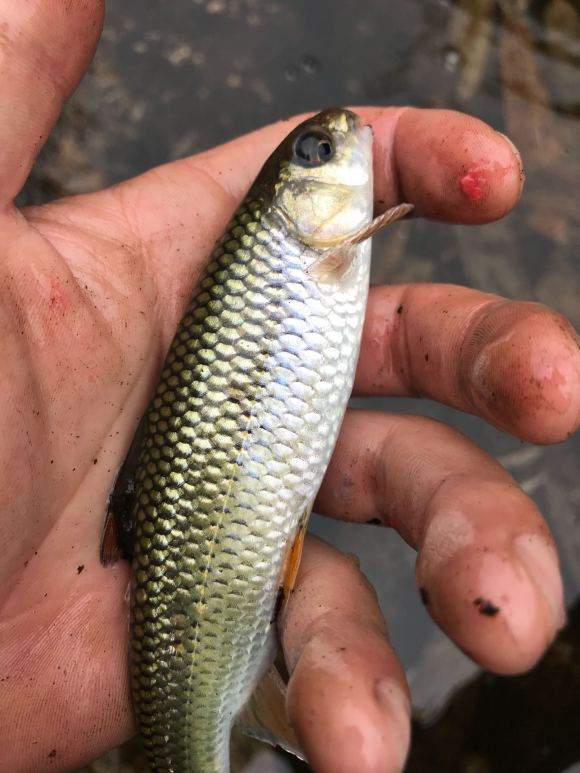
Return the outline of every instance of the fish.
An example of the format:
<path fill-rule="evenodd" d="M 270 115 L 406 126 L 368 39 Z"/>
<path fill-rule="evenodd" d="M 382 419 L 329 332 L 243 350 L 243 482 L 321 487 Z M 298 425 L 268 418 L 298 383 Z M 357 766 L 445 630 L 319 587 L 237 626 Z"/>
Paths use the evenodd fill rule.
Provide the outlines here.
<path fill-rule="evenodd" d="M 130 631 L 130 672 L 133 704 L 151 769 L 176 773 L 227 773 L 230 769 L 230 737 L 235 722 L 252 735 L 252 721 L 262 714 L 254 696 L 270 694 L 264 684 L 277 650 L 276 617 L 292 591 L 308 519 L 336 442 L 353 383 L 367 302 L 372 232 L 413 209 L 404 203 L 373 220 L 372 130 L 352 111 L 332 107 L 296 126 L 270 156 L 218 242 L 173 340 L 138 439 L 137 463 L 120 528 L 130 539 L 133 562 Z M 267 720 L 253 734 L 285 744 L 283 737 L 268 738 Z"/>

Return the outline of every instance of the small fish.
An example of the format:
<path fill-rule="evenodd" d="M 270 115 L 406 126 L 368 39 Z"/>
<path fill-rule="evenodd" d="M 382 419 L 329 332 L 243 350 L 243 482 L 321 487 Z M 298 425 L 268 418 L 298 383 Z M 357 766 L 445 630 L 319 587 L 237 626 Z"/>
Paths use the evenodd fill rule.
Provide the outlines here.
<path fill-rule="evenodd" d="M 152 770 L 176 773 L 227 773 L 230 768 L 230 734 L 236 721 L 247 732 L 296 748 L 288 728 L 267 728 L 273 681 L 265 679 L 277 649 L 275 617 L 294 582 L 308 517 L 334 447 L 353 382 L 367 300 L 372 232 L 413 209 L 403 204 L 373 221 L 372 132 L 354 113 L 343 109 L 328 109 L 296 127 L 270 157 L 215 248 L 204 275 L 178 329 L 138 439 L 138 462 L 131 490 L 122 505 L 124 542 L 130 532 L 133 545 L 130 666 L 134 706 Z M 110 529 L 104 541 L 104 554 L 111 553 Z"/>

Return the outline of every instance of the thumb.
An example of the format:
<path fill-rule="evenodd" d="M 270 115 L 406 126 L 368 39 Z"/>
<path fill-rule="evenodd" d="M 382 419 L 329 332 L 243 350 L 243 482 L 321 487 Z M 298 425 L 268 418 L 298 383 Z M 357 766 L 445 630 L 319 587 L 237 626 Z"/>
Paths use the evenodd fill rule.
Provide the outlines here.
<path fill-rule="evenodd" d="M 0 207 L 10 204 L 22 187 L 38 154 L 59 114 L 63 103 L 72 92 L 84 73 L 94 53 L 102 27 L 104 4 L 103 0 L 15 0 L 3 3 L 0 12 L 0 168 Z"/>

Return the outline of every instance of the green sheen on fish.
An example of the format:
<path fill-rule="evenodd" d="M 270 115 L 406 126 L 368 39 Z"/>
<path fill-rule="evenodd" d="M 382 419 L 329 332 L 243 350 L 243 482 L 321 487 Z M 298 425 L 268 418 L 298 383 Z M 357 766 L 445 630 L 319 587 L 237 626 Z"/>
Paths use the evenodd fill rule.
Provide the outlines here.
<path fill-rule="evenodd" d="M 230 729 L 276 651 L 275 602 L 284 583 L 285 562 L 303 519 L 309 513 L 332 453 L 354 379 L 369 283 L 370 241 L 356 243 L 356 237 L 372 220 L 372 133 L 353 112 L 332 108 L 299 125 L 270 157 L 218 244 L 176 334 L 148 412 L 135 481 L 135 531 L 130 650 L 133 701 L 152 770 L 179 773 L 226 773 L 229 769 Z"/>

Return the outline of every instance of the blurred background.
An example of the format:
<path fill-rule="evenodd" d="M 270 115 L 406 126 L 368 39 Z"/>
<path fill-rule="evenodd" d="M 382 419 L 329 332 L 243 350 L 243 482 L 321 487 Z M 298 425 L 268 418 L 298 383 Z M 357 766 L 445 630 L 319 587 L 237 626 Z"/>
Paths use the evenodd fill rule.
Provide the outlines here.
<path fill-rule="evenodd" d="M 580 10 L 576 0 L 316 0 L 108 0 L 105 31 L 91 70 L 70 102 L 20 198 L 20 203 L 40 203 L 61 195 L 95 190 L 164 162 L 196 152 L 291 113 L 338 104 L 411 104 L 427 107 L 452 107 L 472 113 L 509 135 L 522 151 L 528 177 L 524 195 L 516 211 L 502 222 L 483 227 L 443 226 L 427 221 L 401 222 L 375 238 L 373 282 L 455 282 L 515 298 L 539 300 L 558 309 L 580 327 L 579 187 L 580 175 Z M 431 622 L 419 600 L 413 578 L 414 554 L 396 535 L 385 529 L 355 527 L 315 517 L 311 529 L 346 551 L 356 553 L 378 592 L 394 643 L 406 667 L 414 698 L 414 740 L 407 771 L 422 773 L 434 771 L 557 773 L 580 771 L 580 436 L 554 448 L 533 448 L 479 421 L 428 401 L 373 399 L 356 403 L 433 416 L 461 429 L 502 461 L 546 514 L 560 547 L 570 614 L 570 624 L 534 673 L 514 680 L 484 674 L 452 645 Z M 309 770 L 306 766 L 265 747 L 245 743 L 237 750 L 241 769 L 251 773 Z M 146 769 L 137 739 L 85 769 L 107 773 Z"/>

